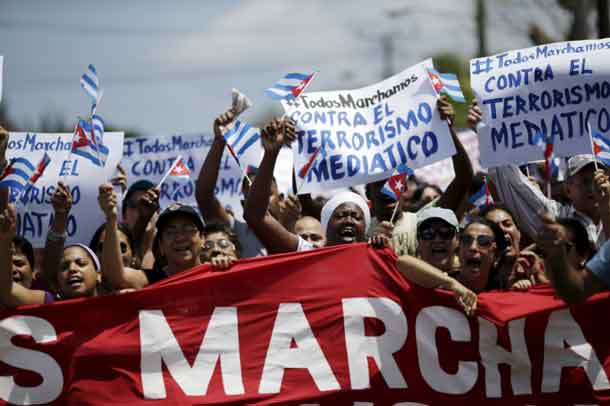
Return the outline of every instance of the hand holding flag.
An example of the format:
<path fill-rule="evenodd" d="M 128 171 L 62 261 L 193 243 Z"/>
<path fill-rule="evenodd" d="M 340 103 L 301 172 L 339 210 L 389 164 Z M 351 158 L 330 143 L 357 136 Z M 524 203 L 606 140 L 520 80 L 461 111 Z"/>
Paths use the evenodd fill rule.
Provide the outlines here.
<path fill-rule="evenodd" d="M 407 188 L 407 184 L 408 178 L 414 174 L 414 171 L 404 163 L 395 168 L 395 173 L 384 184 L 380 191 L 397 202 L 389 223 L 393 223 L 395 216 L 400 205 L 399 203 L 401 195 Z"/>

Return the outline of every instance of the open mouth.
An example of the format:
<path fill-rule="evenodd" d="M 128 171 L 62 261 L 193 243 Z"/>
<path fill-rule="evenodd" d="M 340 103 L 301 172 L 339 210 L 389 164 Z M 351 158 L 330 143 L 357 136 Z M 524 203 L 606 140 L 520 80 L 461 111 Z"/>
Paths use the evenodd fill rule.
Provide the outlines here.
<path fill-rule="evenodd" d="M 445 247 L 431 247 L 430 251 L 433 257 L 443 258 L 449 255 L 449 250 Z"/>
<path fill-rule="evenodd" d="M 13 272 L 12 274 L 12 278 L 13 282 L 19 283 L 23 281 L 23 278 L 21 273 L 19 272 Z"/>
<path fill-rule="evenodd" d="M 348 225 L 349 226 L 344 226 L 339 230 L 338 234 L 341 239 L 345 241 L 354 241 L 356 238 L 356 231 L 355 227 Z"/>
<path fill-rule="evenodd" d="M 83 279 L 81 275 L 73 275 L 69 277 L 67 281 L 67 284 L 74 289 L 76 289 L 83 284 Z"/>
<path fill-rule="evenodd" d="M 181 253 L 179 254 L 187 253 L 191 251 L 191 247 L 187 245 L 188 246 L 176 246 L 174 249 L 176 253 Z"/>
<path fill-rule="evenodd" d="M 474 268 L 472 269 L 480 268 L 482 264 L 482 262 L 481 258 L 473 258 L 475 257 L 466 259 L 464 265 L 469 268 Z"/>

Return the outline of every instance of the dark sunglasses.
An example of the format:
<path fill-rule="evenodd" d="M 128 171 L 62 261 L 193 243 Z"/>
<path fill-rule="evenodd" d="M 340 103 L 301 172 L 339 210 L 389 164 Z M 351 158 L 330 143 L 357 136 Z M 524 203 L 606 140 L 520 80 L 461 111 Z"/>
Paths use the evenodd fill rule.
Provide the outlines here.
<path fill-rule="evenodd" d="M 124 242 L 120 242 L 120 249 L 122 254 L 128 253 L 127 252 L 128 248 L 128 245 Z M 97 249 L 99 253 L 103 252 L 103 242 L 100 242 L 98 245 Z"/>
<path fill-rule="evenodd" d="M 440 229 L 432 228 L 427 228 L 420 230 L 419 235 L 420 239 L 428 241 L 435 239 L 438 236 L 442 240 L 448 241 L 454 238 L 456 234 L 456 230 L 453 228 L 438 228 Z"/>
<path fill-rule="evenodd" d="M 463 234 L 460 238 L 461 243 L 469 246 L 476 240 L 478 246 L 483 247 L 487 247 L 491 246 L 494 242 L 494 237 L 486 235 L 480 235 L 474 236 L 466 234 Z"/>

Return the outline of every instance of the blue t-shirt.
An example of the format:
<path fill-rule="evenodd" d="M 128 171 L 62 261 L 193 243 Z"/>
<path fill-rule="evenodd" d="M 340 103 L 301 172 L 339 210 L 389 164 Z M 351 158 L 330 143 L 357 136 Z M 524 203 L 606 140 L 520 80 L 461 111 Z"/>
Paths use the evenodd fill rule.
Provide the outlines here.
<path fill-rule="evenodd" d="M 597 278 L 603 282 L 606 287 L 610 289 L 610 239 L 602 245 L 600 249 L 596 254 L 586 265 L 586 266 Z"/>

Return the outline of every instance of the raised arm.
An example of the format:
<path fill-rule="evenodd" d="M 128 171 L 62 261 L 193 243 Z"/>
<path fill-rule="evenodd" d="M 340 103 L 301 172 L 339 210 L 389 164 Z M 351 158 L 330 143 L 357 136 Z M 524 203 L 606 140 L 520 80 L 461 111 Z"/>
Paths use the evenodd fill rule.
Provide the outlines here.
<path fill-rule="evenodd" d="M 452 291 L 458 302 L 464 309 L 467 314 L 473 314 L 476 308 L 477 297 L 475 293 L 465 287 L 455 279 L 449 276 L 433 266 L 417 258 L 407 255 L 397 258 L 397 266 L 399 271 L 410 281 L 424 288 L 439 288 Z"/>
<path fill-rule="evenodd" d="M 146 276 L 142 271 L 133 269 L 127 270 L 123 265 L 120 247 L 120 240 L 118 236 L 118 220 L 117 197 L 111 184 L 106 183 L 100 186 L 98 199 L 100 206 L 106 217 L 105 232 L 105 239 L 102 254 L 102 275 L 104 279 L 113 289 L 117 290 L 130 288 L 135 289 L 140 289 L 148 285 L 148 280 Z"/>
<path fill-rule="evenodd" d="M 134 228 L 134 239 L 137 245 L 136 249 L 136 253 L 141 263 L 147 252 L 151 251 L 154 237 L 156 220 L 155 213 L 158 213 L 159 204 L 160 190 L 157 188 L 150 188 L 141 196 L 137 203 L 138 216 Z M 151 219 L 155 224 L 151 225 Z"/>
<path fill-rule="evenodd" d="M 231 222 L 231 217 L 226 211 L 214 194 L 225 145 L 225 140 L 222 131 L 223 127 L 228 125 L 234 120 L 234 113 L 230 109 L 215 119 L 214 124 L 214 139 L 199 173 L 196 183 L 195 195 L 199 209 L 205 221 L 207 222 L 215 219 L 223 221 L 229 225 Z"/>
<path fill-rule="evenodd" d="M 602 267 L 607 268 L 610 263 L 610 243 L 606 242 L 584 270 L 576 269 L 570 264 L 567 254 L 569 243 L 564 227 L 553 220 L 552 216 L 547 213 L 542 216 L 543 226 L 537 238 L 537 243 L 543 250 L 545 254 L 545 270 L 558 296 L 571 305 L 583 302 L 591 295 L 609 289 L 604 283 L 593 271 L 602 272 Z"/>
<path fill-rule="evenodd" d="M 268 209 L 274 168 L 280 149 L 284 144 L 289 145 L 295 138 L 295 131 L 294 124 L 286 119 L 282 120 L 274 118 L 269 126 L 263 129 L 261 134 L 263 146 L 265 151 L 256 176 L 248 194 L 244 210 L 244 219 L 270 253 L 292 252 L 297 250 L 299 242 L 298 237 L 287 230 L 280 222 L 270 215 Z"/>
<path fill-rule="evenodd" d="M 68 186 L 62 182 L 59 182 L 52 197 L 51 201 L 54 212 L 53 221 L 47 235 L 42 266 L 42 274 L 47 283 L 55 290 L 56 288 L 56 283 L 64 248 L 64 244 L 66 239 L 66 227 L 70 210 L 72 205 L 72 197 Z"/>
<path fill-rule="evenodd" d="M 439 200 L 438 205 L 456 212 L 458 219 L 462 217 L 464 209 L 462 203 L 468 198 L 468 194 L 474 173 L 471 161 L 461 141 L 458 137 L 453 124 L 455 113 L 453 107 L 446 97 L 442 96 L 438 102 L 438 107 L 442 118 L 448 121 L 451 136 L 456 148 L 456 153 L 452 158 L 455 176 L 450 184 Z"/>
<path fill-rule="evenodd" d="M 12 273 L 13 265 L 13 250 L 12 241 L 16 233 L 16 216 L 14 206 L 9 205 L 0 213 L 0 299 L 5 306 L 10 307 L 15 307 L 26 304 L 44 304 L 45 291 L 28 289 L 13 281 Z"/>

